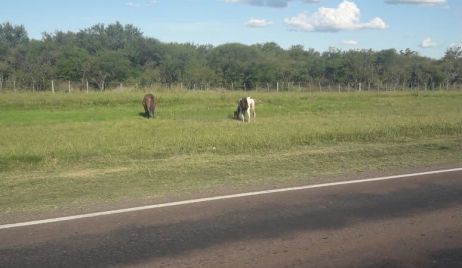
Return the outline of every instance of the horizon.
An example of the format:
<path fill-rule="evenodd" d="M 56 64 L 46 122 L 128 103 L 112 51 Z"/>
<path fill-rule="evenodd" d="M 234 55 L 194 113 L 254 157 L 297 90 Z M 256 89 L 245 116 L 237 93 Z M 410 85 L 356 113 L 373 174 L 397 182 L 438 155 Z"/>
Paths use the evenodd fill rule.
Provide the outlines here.
<path fill-rule="evenodd" d="M 56 0 L 29 3 L 24 0 L 6 0 L 0 12 L 0 23 L 8 22 L 14 25 L 24 25 L 30 39 L 41 40 L 44 33 L 67 32 L 77 32 L 97 24 L 107 25 L 118 22 L 124 25 L 131 24 L 140 30 L 144 37 L 156 39 L 164 43 L 185 43 L 217 46 L 229 43 L 237 43 L 252 45 L 273 42 L 285 49 L 298 45 L 321 52 L 334 48 L 344 51 L 355 50 L 368 50 L 379 51 L 387 49 L 394 49 L 399 52 L 408 48 L 419 53 L 420 56 L 441 59 L 448 48 L 462 44 L 462 32 L 458 26 L 462 21 L 462 3 L 454 0 L 379 0 L 375 1 L 357 0 L 207 0 L 172 0 L 168 1 L 156 0 L 117 0 L 110 3 L 100 0 L 64 3 Z"/>

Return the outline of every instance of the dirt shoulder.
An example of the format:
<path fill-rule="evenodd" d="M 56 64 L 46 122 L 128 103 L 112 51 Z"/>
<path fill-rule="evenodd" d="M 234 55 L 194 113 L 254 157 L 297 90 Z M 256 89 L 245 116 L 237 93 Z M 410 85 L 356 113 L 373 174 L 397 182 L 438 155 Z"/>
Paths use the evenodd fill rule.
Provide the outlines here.
<path fill-rule="evenodd" d="M 257 191 L 317 184 L 321 183 L 336 182 L 379 177 L 424 172 L 428 171 L 449 169 L 462 167 L 462 163 L 447 163 L 445 164 L 439 164 L 425 165 L 413 167 L 393 168 L 389 170 L 352 171 L 334 175 L 327 175 L 308 178 L 301 178 L 296 181 L 280 182 L 271 181 L 262 185 L 251 184 L 245 185 L 236 185 L 232 187 L 226 186 L 209 187 L 202 189 L 196 189 L 186 192 L 170 192 L 157 196 L 141 198 L 124 198 L 116 200 L 97 202 L 90 202 L 82 204 L 74 204 L 58 207 L 51 209 L 40 209 L 8 213 L 0 212 L 0 224 L 6 224 L 59 217 L 83 214 L 141 206 L 187 200 L 217 196 L 227 195 Z"/>

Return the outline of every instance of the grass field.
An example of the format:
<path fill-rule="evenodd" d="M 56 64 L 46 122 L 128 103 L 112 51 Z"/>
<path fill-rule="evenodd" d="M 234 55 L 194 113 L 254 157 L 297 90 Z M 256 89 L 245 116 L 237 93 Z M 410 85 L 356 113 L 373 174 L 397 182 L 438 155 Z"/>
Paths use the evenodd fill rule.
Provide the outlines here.
<path fill-rule="evenodd" d="M 379 171 L 409 167 L 462 163 L 462 92 L 391 93 L 273 93 L 251 92 L 257 103 L 257 121 L 249 124 L 230 119 L 238 98 L 247 94 L 243 92 L 209 92 L 161 91 L 154 94 L 159 98 L 154 121 L 142 118 L 141 92 L 120 92 L 56 94 L 46 93 L 0 93 L 0 212 L 7 213 L 41 210 L 134 199 L 143 200 L 176 194 L 180 196 L 219 189 L 226 192 L 244 188 L 266 189 L 276 186 L 312 183 L 327 180 L 337 174 L 365 171 Z"/>

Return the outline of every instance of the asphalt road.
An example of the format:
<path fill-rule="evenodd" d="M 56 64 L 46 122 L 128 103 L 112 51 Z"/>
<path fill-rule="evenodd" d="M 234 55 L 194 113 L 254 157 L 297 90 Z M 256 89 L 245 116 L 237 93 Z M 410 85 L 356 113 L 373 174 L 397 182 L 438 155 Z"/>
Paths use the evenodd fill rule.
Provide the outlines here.
<path fill-rule="evenodd" d="M 462 268 L 462 171 L 454 172 L 408 178 L 276 193 L 169 207 L 98 217 L 0 230 L 0 267 L 216 267 L 379 267 L 427 267 Z"/>

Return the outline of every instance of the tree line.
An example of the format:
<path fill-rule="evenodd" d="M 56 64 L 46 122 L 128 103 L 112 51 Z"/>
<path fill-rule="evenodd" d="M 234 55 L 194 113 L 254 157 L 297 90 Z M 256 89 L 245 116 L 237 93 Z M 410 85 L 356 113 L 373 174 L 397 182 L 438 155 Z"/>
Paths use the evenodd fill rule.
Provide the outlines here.
<path fill-rule="evenodd" d="M 381 87 L 394 88 L 418 88 L 433 89 L 454 87 L 462 82 L 462 46 L 455 46 L 448 48 L 441 60 L 421 56 L 416 52 L 409 49 L 398 51 L 394 49 L 375 51 L 368 49 L 343 51 L 333 48 L 325 52 L 320 52 L 297 45 L 284 49 L 274 42 L 251 45 L 232 43 L 217 46 L 186 43 L 164 43 L 154 38 L 144 36 L 140 29 L 132 25 L 123 25 L 118 22 L 106 25 L 98 24 L 76 32 L 57 31 L 53 33 L 43 33 L 41 41 L 29 38 L 25 27 L 7 22 L 0 25 L 0 86 L 6 81 L 14 81 L 26 85 L 31 85 L 38 90 L 49 88 L 49 81 L 53 79 L 75 81 L 103 90 L 109 82 L 120 82 L 135 83 L 141 87 L 156 83 L 161 83 L 167 86 L 180 83 L 189 88 L 205 83 L 230 89 L 254 89 L 259 85 L 296 82 L 317 86 L 338 85 L 365 89 Z"/>

